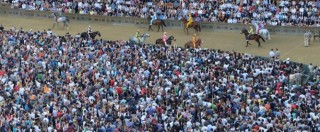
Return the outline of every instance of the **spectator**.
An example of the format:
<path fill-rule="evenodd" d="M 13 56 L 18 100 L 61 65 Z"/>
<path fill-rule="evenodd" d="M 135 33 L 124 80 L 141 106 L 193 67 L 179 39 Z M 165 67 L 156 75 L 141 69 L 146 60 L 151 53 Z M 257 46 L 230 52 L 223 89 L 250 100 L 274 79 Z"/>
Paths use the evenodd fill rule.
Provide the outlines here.
<path fill-rule="evenodd" d="M 270 59 L 274 59 L 276 56 L 276 54 L 273 50 L 272 48 L 269 52 L 269 57 Z"/>
<path fill-rule="evenodd" d="M 275 58 L 278 59 L 280 58 L 280 51 L 276 48 L 275 54 Z"/>
<path fill-rule="evenodd" d="M 263 2 L 257 1 L 253 2 L 243 1 L 244 2 L 236 1 L 226 1 L 222 2 L 212 1 L 192 1 L 188 0 L 184 1 L 173 0 L 167 1 L 156 1 L 152 2 L 136 1 L 125 2 L 119 0 L 104 2 L 99 1 L 101 0 L 85 1 L 77 2 L 79 1 L 47 2 L 42 0 L 34 2 L 18 0 L 12 3 L 12 8 L 19 8 L 27 10 L 52 11 L 57 11 L 67 13 L 98 15 L 134 17 L 146 18 L 146 16 L 151 15 L 149 12 L 154 12 L 158 14 L 160 19 L 172 19 L 176 20 L 186 16 L 191 13 L 196 21 L 222 22 L 231 23 L 241 23 L 248 24 L 252 21 L 261 21 L 272 26 L 319 26 L 319 15 L 317 11 L 319 7 L 319 1 L 307 1 L 309 2 L 299 1 L 299 3 L 286 1 L 270 1 L 264 0 Z"/>
<path fill-rule="evenodd" d="M 296 86 L 288 86 L 288 74 L 302 71 L 302 65 L 286 61 L 282 62 L 265 59 L 248 54 L 210 49 L 202 49 L 188 50 L 180 48 L 172 48 L 160 47 L 152 45 L 134 46 L 122 41 L 93 40 L 93 45 L 89 45 L 87 40 L 69 35 L 63 36 L 58 36 L 53 33 L 49 36 L 46 31 L 29 32 L 12 30 L 0 33 L 0 39 L 3 43 L 0 55 L 0 126 L 2 131 L 95 131 L 183 131 L 187 130 L 202 131 L 256 131 L 260 130 L 271 131 L 318 131 L 320 121 L 318 116 L 320 83 L 319 79 L 320 69 L 314 70 L 315 78 L 308 85 Z"/>

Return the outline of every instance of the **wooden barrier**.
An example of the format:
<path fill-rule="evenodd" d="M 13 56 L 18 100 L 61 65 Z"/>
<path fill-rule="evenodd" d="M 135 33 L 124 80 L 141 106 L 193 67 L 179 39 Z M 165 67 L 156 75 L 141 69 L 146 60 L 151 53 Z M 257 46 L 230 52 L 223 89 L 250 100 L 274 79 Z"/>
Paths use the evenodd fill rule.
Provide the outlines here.
<path fill-rule="evenodd" d="M 102 22 L 112 24 L 116 23 L 119 24 L 125 24 L 144 25 L 148 25 L 148 23 L 147 19 L 128 17 L 118 17 L 102 16 L 84 15 L 65 13 L 67 14 L 63 14 L 68 17 L 71 21 L 83 21 L 98 22 Z M 51 14 L 50 12 L 38 11 L 33 11 L 17 9 L 12 9 L 9 7 L 1 3 L 0 8 L 0 15 L 18 16 L 25 17 L 36 17 L 49 18 Z M 215 31 L 239 31 L 244 28 L 248 28 L 249 25 L 241 24 L 215 23 L 217 22 L 201 22 L 200 24 L 202 29 L 204 30 Z M 298 34 L 302 34 L 308 30 L 312 30 L 310 32 L 317 33 L 319 29 L 318 28 L 310 27 L 296 27 L 290 26 L 292 27 L 286 26 L 266 26 L 265 28 L 269 30 L 272 33 Z M 166 25 L 169 27 L 175 27 L 182 28 L 183 25 L 181 21 L 171 20 L 165 20 Z"/>

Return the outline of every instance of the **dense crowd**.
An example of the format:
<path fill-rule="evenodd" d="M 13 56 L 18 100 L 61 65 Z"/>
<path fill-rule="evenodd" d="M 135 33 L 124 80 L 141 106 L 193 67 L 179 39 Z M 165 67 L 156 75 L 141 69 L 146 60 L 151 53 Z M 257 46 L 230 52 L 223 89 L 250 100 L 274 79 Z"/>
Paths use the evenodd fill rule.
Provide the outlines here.
<path fill-rule="evenodd" d="M 211 49 L 187 49 L 146 45 L 139 46 L 130 44 L 125 41 L 87 40 L 74 36 L 56 36 L 51 30 L 34 32 L 13 29 L 7 32 L 0 32 L 1 53 L 0 58 L 0 126 L 1 131 L 33 131 L 37 132 L 46 131 L 50 132 L 57 131 L 97 131 L 101 132 L 146 131 L 152 132 L 161 131 L 192 131 L 196 132 L 231 131 L 320 131 L 319 94 L 320 70 L 315 66 L 310 65 L 308 69 L 316 75 L 308 85 L 288 85 L 288 75 L 302 70 L 302 64 L 293 63 L 289 61 L 280 61 L 276 59 L 266 60 L 249 54 L 237 53 L 233 51 L 223 51 Z"/>
<path fill-rule="evenodd" d="M 177 20 L 183 17 L 187 17 L 189 13 L 193 15 L 195 21 L 223 22 L 230 23 L 250 23 L 252 20 L 257 21 L 262 21 L 266 24 L 275 26 L 276 25 L 287 26 L 291 25 L 300 26 L 320 26 L 319 19 L 319 12 L 320 2 L 319 0 L 311 1 L 301 0 L 297 1 L 295 0 L 291 1 L 287 0 L 228 0 L 220 1 L 212 0 L 208 1 L 174 0 L 165 0 L 150 2 L 146 2 L 138 0 L 129 0 L 131 1 L 119 0 L 103 1 L 99 0 L 85 1 L 75 1 L 71 0 L 59 1 L 51 0 L 47 1 L 41 0 L 34 1 L 24 0 L 16 0 L 12 3 L 13 8 L 19 8 L 29 10 L 52 11 L 57 11 L 67 13 L 114 16 L 135 17 L 145 18 L 153 13 L 158 14 L 158 19 L 173 19 Z"/>

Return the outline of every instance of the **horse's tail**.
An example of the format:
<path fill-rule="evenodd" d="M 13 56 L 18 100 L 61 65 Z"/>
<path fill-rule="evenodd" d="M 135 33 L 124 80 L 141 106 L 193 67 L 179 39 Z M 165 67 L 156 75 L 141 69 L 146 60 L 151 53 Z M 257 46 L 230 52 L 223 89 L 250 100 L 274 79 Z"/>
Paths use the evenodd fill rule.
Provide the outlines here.
<path fill-rule="evenodd" d="M 201 27 L 202 26 L 198 25 L 199 32 L 201 32 Z"/>
<path fill-rule="evenodd" d="M 70 18 L 66 17 L 66 21 L 69 23 L 70 23 L 69 19 Z"/>
<path fill-rule="evenodd" d="M 265 39 L 260 35 L 259 34 L 259 39 L 260 37 L 263 41 L 264 43 L 265 41 Z"/>
<path fill-rule="evenodd" d="M 166 25 L 164 21 L 165 20 L 161 20 L 161 22 L 166 28 Z"/>

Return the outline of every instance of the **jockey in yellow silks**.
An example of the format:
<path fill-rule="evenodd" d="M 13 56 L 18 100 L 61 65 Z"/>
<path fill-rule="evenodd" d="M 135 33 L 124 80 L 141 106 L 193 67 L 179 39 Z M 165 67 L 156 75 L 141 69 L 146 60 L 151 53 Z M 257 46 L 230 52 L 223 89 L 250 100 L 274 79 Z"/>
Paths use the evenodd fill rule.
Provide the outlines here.
<path fill-rule="evenodd" d="M 135 37 L 139 40 L 139 44 L 142 40 L 141 39 L 140 31 L 138 29 L 135 35 Z"/>
<path fill-rule="evenodd" d="M 197 36 L 195 32 L 192 38 L 192 42 L 195 49 L 196 47 L 196 38 Z"/>
<path fill-rule="evenodd" d="M 251 25 L 248 33 L 249 33 L 249 35 L 255 34 L 254 33 L 254 31 Z"/>
<path fill-rule="evenodd" d="M 188 28 L 188 27 L 193 21 L 192 15 L 190 14 L 189 13 L 188 22 L 186 25 L 186 28 Z"/>

